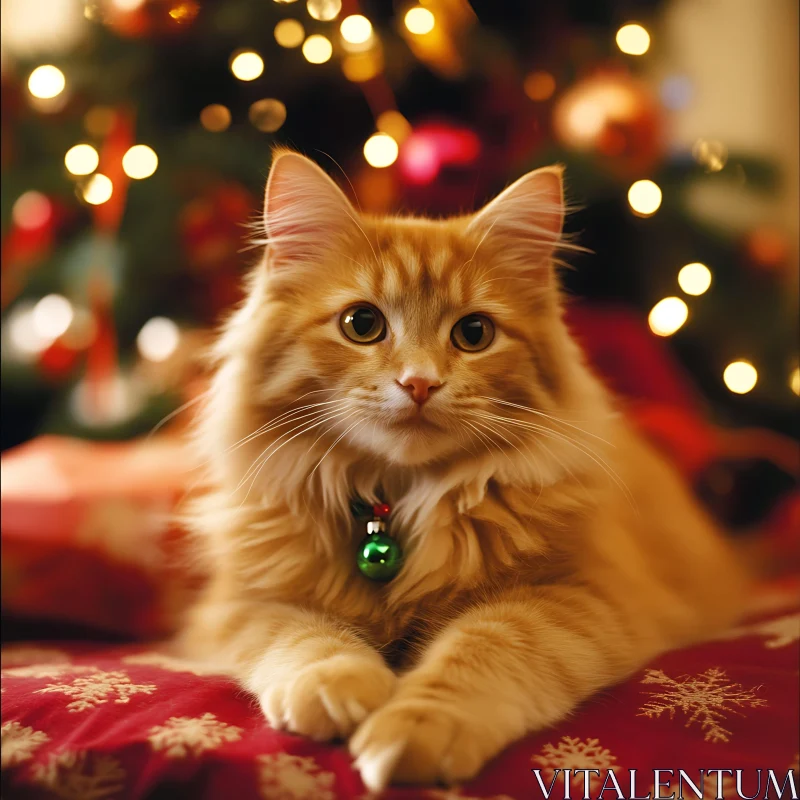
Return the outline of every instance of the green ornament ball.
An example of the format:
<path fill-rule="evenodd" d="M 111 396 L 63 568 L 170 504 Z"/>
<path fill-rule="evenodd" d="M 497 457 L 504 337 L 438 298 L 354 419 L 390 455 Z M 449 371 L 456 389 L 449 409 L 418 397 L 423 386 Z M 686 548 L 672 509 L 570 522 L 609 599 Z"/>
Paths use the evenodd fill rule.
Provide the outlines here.
<path fill-rule="evenodd" d="M 383 582 L 391 580 L 399 571 L 402 565 L 402 553 L 399 544 L 392 538 L 383 534 L 372 534 L 364 538 L 359 545 L 357 560 L 358 567 L 362 574 L 372 580 Z"/>

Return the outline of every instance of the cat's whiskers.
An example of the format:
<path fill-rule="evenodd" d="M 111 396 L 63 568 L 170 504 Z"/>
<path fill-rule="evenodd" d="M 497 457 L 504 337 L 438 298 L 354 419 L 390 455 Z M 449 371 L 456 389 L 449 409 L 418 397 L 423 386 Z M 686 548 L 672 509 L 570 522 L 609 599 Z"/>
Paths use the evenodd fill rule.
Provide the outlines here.
<path fill-rule="evenodd" d="M 312 479 L 317 470 L 327 456 L 335 447 L 342 438 L 354 428 L 364 423 L 366 420 L 362 418 L 359 418 L 337 437 L 337 438 L 330 446 L 317 463 L 308 477 L 308 482 Z"/>
<path fill-rule="evenodd" d="M 147 435 L 146 439 L 150 438 L 168 422 L 175 417 L 192 406 L 204 399 L 210 394 L 210 390 L 206 390 L 196 397 L 191 399 L 163 417 L 151 430 Z"/>

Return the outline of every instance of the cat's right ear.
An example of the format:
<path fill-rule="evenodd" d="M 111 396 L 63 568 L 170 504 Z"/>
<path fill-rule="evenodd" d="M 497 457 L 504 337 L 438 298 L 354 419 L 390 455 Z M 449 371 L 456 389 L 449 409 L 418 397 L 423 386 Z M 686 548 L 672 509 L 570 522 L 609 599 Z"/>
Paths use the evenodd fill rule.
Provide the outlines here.
<path fill-rule="evenodd" d="M 266 188 L 264 210 L 264 222 L 270 254 L 269 263 L 276 268 L 315 261 L 333 241 L 356 226 L 356 211 L 342 191 L 328 175 L 310 159 L 290 151 L 278 151 L 274 156 Z"/>

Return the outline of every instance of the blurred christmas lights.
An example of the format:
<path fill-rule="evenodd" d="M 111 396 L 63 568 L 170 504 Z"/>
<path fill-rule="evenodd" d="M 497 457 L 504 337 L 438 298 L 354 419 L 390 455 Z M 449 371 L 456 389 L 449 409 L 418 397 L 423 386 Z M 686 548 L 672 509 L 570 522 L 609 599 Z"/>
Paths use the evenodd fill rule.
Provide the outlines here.
<path fill-rule="evenodd" d="M 52 65 L 43 65 L 34 69 L 31 73 L 28 80 L 28 88 L 31 95 L 36 98 L 41 99 L 51 99 L 57 97 L 64 90 L 66 83 L 64 74 L 56 67 Z"/>
<path fill-rule="evenodd" d="M 389 166 L 395 162 L 398 156 L 399 150 L 398 145 L 394 138 L 386 133 L 376 133 L 371 136 L 365 144 L 363 150 L 366 161 L 372 166 L 378 168 L 384 168 Z"/>
<path fill-rule="evenodd" d="M 413 34 L 419 35 L 423 35 L 432 31 L 435 25 L 435 18 L 433 14 L 429 9 L 421 7 L 414 7 L 407 12 L 404 18 L 405 27 Z"/>
<path fill-rule="evenodd" d="M 226 106 L 219 104 L 211 104 L 202 109 L 200 116 L 201 125 L 207 130 L 211 132 L 221 132 L 227 129 L 231 122 L 231 116 L 230 112 Z"/>
<path fill-rule="evenodd" d="M 331 57 L 333 49 L 330 41 L 323 35 L 316 34 L 308 37 L 303 44 L 302 49 L 303 55 L 309 63 L 316 64 L 321 64 L 327 62 Z"/>
<path fill-rule="evenodd" d="M 145 0 L 111 0 L 111 4 L 119 10 L 129 12 L 137 9 L 144 4 Z"/>
<path fill-rule="evenodd" d="M 642 55 L 648 51 L 650 44 L 650 37 L 646 29 L 638 23 L 630 23 L 623 26 L 617 31 L 616 38 L 616 42 L 621 52 L 630 55 Z"/>
<path fill-rule="evenodd" d="M 86 183 L 82 188 L 82 195 L 84 200 L 91 205 L 100 205 L 108 201 L 111 197 L 113 193 L 113 185 L 110 179 L 102 173 L 95 173 Z"/>
<path fill-rule="evenodd" d="M 342 62 L 342 70 L 346 78 L 351 81 L 357 83 L 369 80 L 377 75 L 381 70 L 383 66 L 382 54 L 378 51 L 371 51 L 364 53 L 352 54 L 345 57 Z"/>
<path fill-rule="evenodd" d="M 662 193 L 657 184 L 650 180 L 638 180 L 631 185 L 628 192 L 628 200 L 632 209 L 637 215 L 645 217 L 650 216 L 656 212 L 661 205 L 662 197 Z"/>
<path fill-rule="evenodd" d="M 307 0 L 306 8 L 309 14 L 313 19 L 321 21 L 330 21 L 336 18 L 340 12 L 342 7 L 341 0 Z"/>
<path fill-rule="evenodd" d="M 40 339 L 46 342 L 51 343 L 65 333 L 72 323 L 74 316 L 74 310 L 69 300 L 61 295 L 57 294 L 51 294 L 42 298 L 37 302 L 32 311 L 33 328 Z"/>
<path fill-rule="evenodd" d="M 264 68 L 264 64 L 263 60 L 259 54 L 253 51 L 246 50 L 238 52 L 231 57 L 230 66 L 231 71 L 236 78 L 243 81 L 251 81 L 257 79 L 263 72 Z"/>
<path fill-rule="evenodd" d="M 282 126 L 286 119 L 287 114 L 285 105 L 280 100 L 269 98 L 257 101 L 250 106 L 248 117 L 253 126 L 263 132 L 271 133 L 276 131 Z"/>
<path fill-rule="evenodd" d="M 42 227 L 50 220 L 52 213 L 52 205 L 49 199 L 42 193 L 35 191 L 27 191 L 17 199 L 12 208 L 12 221 L 20 228 L 27 230 L 35 230 Z"/>
<path fill-rule="evenodd" d="M 525 93 L 531 100 L 538 101 L 544 101 L 550 98 L 555 91 L 556 85 L 555 79 L 550 73 L 543 71 L 534 71 L 526 76 L 523 86 Z"/>
<path fill-rule="evenodd" d="M 660 336 L 670 336 L 680 329 L 688 318 L 688 308 L 685 302 L 677 297 L 667 297 L 658 302 L 652 309 L 648 317 L 648 323 L 652 332 Z"/>
<path fill-rule="evenodd" d="M 712 281 L 712 273 L 703 263 L 695 262 L 686 265 L 679 271 L 678 278 L 678 282 L 681 289 L 687 294 L 694 296 L 699 296 L 706 292 L 710 286 Z"/>
<path fill-rule="evenodd" d="M 391 136 L 399 145 L 408 138 L 412 131 L 411 125 L 408 121 L 399 111 L 393 110 L 389 110 L 380 114 L 376 121 L 376 126 L 379 132 L 385 133 Z"/>
<path fill-rule="evenodd" d="M 91 174 L 97 167 L 99 163 L 99 155 L 95 148 L 88 144 L 78 144 L 68 150 L 65 156 L 65 166 L 70 173 L 77 176 L 83 176 Z"/>
<path fill-rule="evenodd" d="M 180 330 L 175 322 L 165 317 L 153 317 L 140 330 L 136 339 L 138 351 L 144 359 L 155 362 L 166 361 L 176 350 L 180 340 Z"/>
<path fill-rule="evenodd" d="M 796 395 L 800 396 L 800 367 L 795 367 L 790 376 L 789 383 L 791 389 Z"/>
<path fill-rule="evenodd" d="M 754 366 L 748 361 L 741 360 L 730 363 L 723 372 L 723 380 L 727 388 L 732 392 L 739 394 L 745 394 L 751 391 L 756 385 L 758 378 L 758 373 Z"/>
<path fill-rule="evenodd" d="M 276 41 L 281 47 L 288 48 L 294 48 L 301 45 L 305 37 L 305 31 L 302 23 L 295 19 L 284 19 L 277 23 L 274 29 L 274 36 Z"/>
<path fill-rule="evenodd" d="M 368 19 L 362 15 L 357 14 L 346 17 L 342 22 L 340 26 L 340 31 L 342 38 L 347 44 L 354 45 L 361 45 L 367 43 L 372 36 L 372 25 Z"/>
<path fill-rule="evenodd" d="M 156 154 L 153 149 L 146 145 L 139 144 L 132 147 L 125 153 L 122 159 L 122 164 L 123 170 L 127 176 L 133 179 L 138 180 L 144 179 L 151 176 L 156 171 L 158 164 L 158 159 Z"/>

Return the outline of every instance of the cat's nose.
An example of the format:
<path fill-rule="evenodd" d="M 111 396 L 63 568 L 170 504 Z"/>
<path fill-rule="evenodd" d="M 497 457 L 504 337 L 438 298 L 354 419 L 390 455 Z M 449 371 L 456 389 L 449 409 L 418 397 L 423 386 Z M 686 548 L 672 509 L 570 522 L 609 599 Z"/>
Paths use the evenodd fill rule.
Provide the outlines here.
<path fill-rule="evenodd" d="M 424 404 L 429 398 L 432 392 L 441 386 L 441 382 L 437 380 L 424 377 L 412 376 L 408 377 L 404 377 L 397 381 L 399 385 L 408 390 L 414 402 L 420 405 Z"/>

